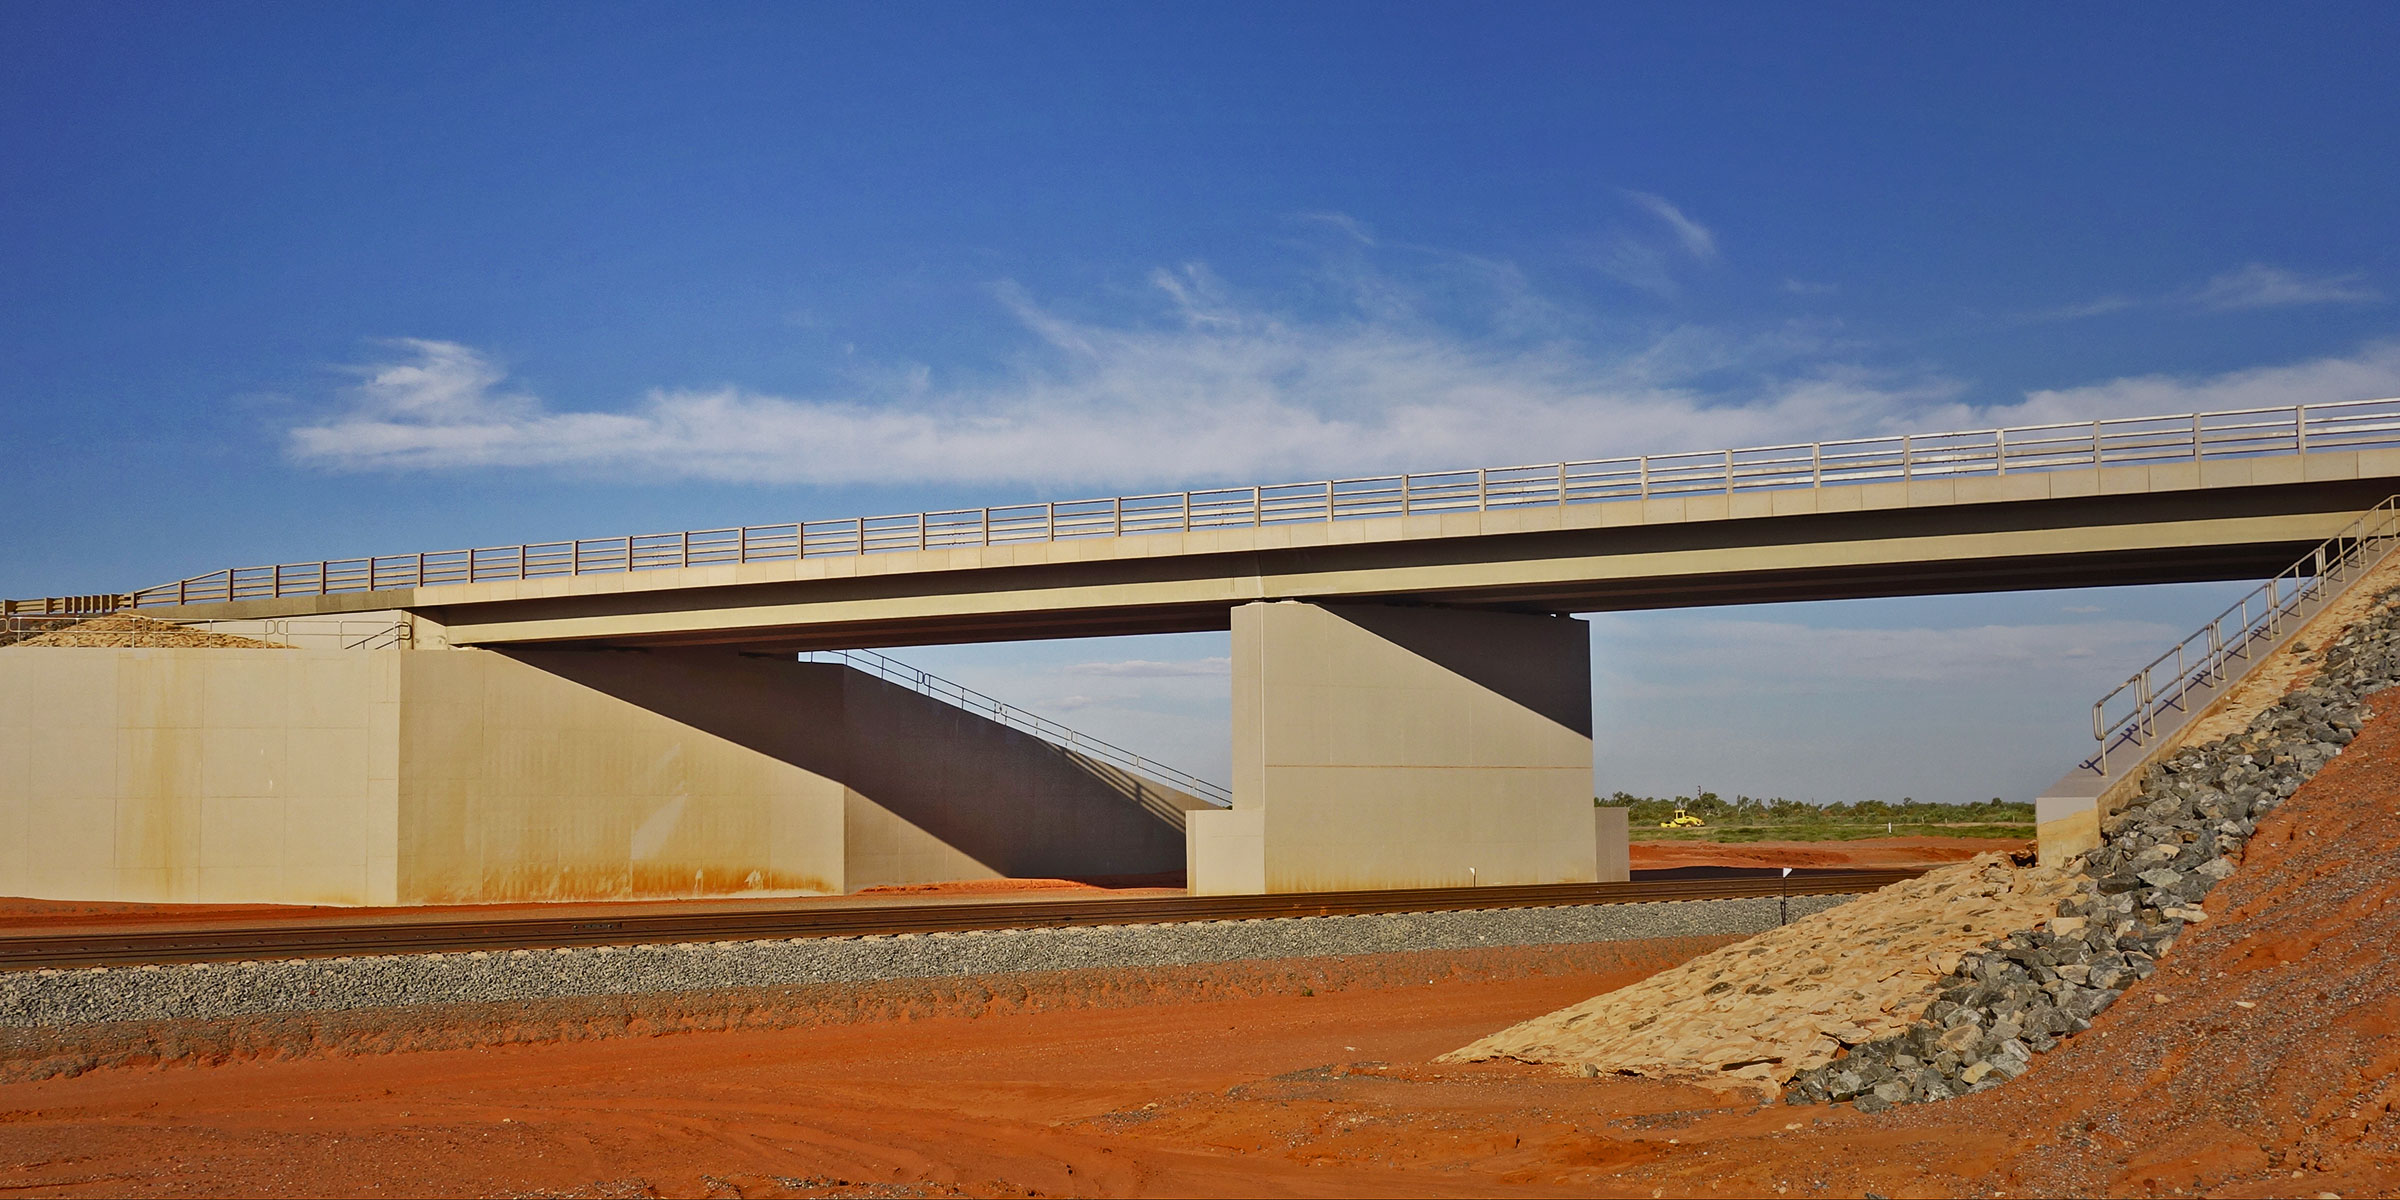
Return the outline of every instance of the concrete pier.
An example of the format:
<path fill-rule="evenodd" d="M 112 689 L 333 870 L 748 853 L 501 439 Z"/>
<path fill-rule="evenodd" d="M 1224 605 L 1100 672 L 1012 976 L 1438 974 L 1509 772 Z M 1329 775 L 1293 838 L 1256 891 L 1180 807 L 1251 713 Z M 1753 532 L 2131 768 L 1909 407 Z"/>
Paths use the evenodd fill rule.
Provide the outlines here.
<path fill-rule="evenodd" d="M 1593 803 L 1588 627 L 1572 618 L 1428 607 L 1325 605 L 1286 601 L 1247 604 L 1233 613 L 1233 809 L 1192 815 L 1190 885 L 1199 894 L 1589 882 L 1600 869 Z"/>

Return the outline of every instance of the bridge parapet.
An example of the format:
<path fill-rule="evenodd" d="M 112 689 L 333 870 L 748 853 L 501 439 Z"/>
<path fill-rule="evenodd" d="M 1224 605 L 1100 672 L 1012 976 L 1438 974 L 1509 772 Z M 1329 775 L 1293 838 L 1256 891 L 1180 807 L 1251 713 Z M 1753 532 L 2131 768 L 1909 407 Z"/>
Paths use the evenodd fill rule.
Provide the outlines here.
<path fill-rule="evenodd" d="M 1787 491 L 1996 478 L 2040 472 L 2209 463 L 2343 451 L 2400 449 L 2400 398 L 1934 433 L 1913 433 L 1809 443 L 1196 490 L 755 526 L 671 532 L 228 568 L 104 599 L 113 607 L 170 607 L 801 560 L 1290 526 L 1689 498 L 1735 498 Z M 9 603 L 47 605 L 95 599 L 67 597 Z"/>

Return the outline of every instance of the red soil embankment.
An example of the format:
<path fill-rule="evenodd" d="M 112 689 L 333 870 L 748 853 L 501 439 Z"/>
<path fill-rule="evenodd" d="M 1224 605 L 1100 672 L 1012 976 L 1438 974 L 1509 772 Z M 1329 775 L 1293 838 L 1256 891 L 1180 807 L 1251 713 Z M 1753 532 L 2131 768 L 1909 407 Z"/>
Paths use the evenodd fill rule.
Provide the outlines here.
<path fill-rule="evenodd" d="M 1632 843 L 1629 850 L 1632 869 L 1640 870 L 1694 867 L 1897 869 L 1966 861 L 1980 853 L 2026 850 L 2030 842 L 1998 839 L 1922 836 L 1843 841 L 1768 841 L 1736 843 L 1664 841 Z"/>

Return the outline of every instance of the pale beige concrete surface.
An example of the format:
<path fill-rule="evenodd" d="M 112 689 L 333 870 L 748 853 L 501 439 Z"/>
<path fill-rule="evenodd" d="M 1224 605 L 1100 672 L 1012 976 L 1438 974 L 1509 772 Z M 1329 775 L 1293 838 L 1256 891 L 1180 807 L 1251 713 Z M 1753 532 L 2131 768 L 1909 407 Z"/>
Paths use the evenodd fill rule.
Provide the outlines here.
<path fill-rule="evenodd" d="M 0 648 L 0 894 L 114 901 L 372 904 L 787 894 L 972 878 L 1161 876 L 1181 869 L 1185 851 L 1181 815 L 1203 802 L 846 667 L 705 652 L 572 652 L 63 649 Z"/>
<path fill-rule="evenodd" d="M 1629 808 L 1604 806 L 1595 808 L 1597 882 L 1625 882 L 1630 880 L 1630 845 Z"/>
<path fill-rule="evenodd" d="M 2077 802 L 2068 798 L 2045 796 L 2036 800 L 2036 840 L 2039 859 L 2046 863 L 2057 863 L 2098 848 L 2101 843 L 2098 806 L 2090 800 Z"/>
<path fill-rule="evenodd" d="M 401 903 L 423 903 L 837 892 L 843 890 L 844 787 L 837 780 L 758 752 L 689 719 L 507 656 L 484 652 L 413 652 L 404 658 L 400 751 L 402 778 L 397 874 Z M 657 667 L 648 655 L 585 656 L 643 661 L 602 664 L 627 673 Z M 823 701 L 789 715 L 796 722 L 821 721 L 839 706 Z M 724 693 L 695 700 L 725 703 Z"/>
<path fill-rule="evenodd" d="M 393 681 L 390 655 L 299 650 L 15 648 L 0 650 L 0 894 L 120 901 L 215 902 L 274 898 L 296 903 L 388 904 L 392 894 L 369 832 L 389 823 L 392 756 L 373 752 L 396 739 L 395 708 L 379 701 Z"/>
<path fill-rule="evenodd" d="M 492 646 L 574 641 L 621 642 L 696 636 L 774 644 L 773 632 L 897 623 L 959 627 L 994 618 L 1064 621 L 1080 613 L 1175 613 L 1198 608 L 1217 610 L 1259 599 L 1369 600 L 1396 595 L 1538 594 L 1593 589 L 1612 583 L 1655 585 L 1682 578 L 1761 578 L 1786 573 L 1906 571 L 1931 563 L 1988 565 L 1999 561 L 2142 554 L 2164 548 L 2321 542 L 2356 515 L 2349 511 L 2219 519 L 1711 547 L 1666 551 L 1562 554 L 1491 561 L 1464 550 L 1461 560 L 1183 577 L 1091 583 L 1049 577 L 1012 586 L 935 586 L 922 593 L 743 604 L 686 604 L 660 596 L 648 602 L 665 607 L 577 616 L 544 615 L 541 605 L 478 609 L 475 617 L 452 620 L 448 636 L 457 644 Z M 581 593 L 648 593 L 672 587 L 669 570 L 636 576 L 583 577 Z M 476 604 L 463 587 L 423 590 L 424 604 L 457 607 Z M 1614 607 L 1607 603 L 1562 598 L 1559 608 L 1577 611 Z M 1073 626 L 1061 624 L 1045 632 L 1065 636 Z"/>
<path fill-rule="evenodd" d="M 1237 809 L 1191 812 L 1187 817 L 1187 890 L 1194 895 L 1241 895 L 1262 894 L 1267 890 L 1265 871 L 1265 813 L 1262 809 Z"/>
<path fill-rule="evenodd" d="M 1569 618 L 1428 608 L 1271 602 L 1242 606 L 1233 616 L 1233 741 L 1235 810 L 1262 812 L 1263 885 L 1268 892 L 1584 882 L 1595 879 L 1597 856 L 1592 808 L 1588 628 Z"/>

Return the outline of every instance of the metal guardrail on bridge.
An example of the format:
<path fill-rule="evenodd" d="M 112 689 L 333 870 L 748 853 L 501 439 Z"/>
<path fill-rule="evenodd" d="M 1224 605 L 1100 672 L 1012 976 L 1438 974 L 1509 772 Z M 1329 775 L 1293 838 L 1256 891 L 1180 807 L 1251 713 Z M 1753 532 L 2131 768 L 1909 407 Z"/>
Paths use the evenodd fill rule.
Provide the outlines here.
<path fill-rule="evenodd" d="M 1231 806 L 1232 793 L 1222 785 L 1194 776 L 871 650 L 827 650 L 802 653 L 802 660 L 841 663 L 1029 734 L 1090 759 L 1166 784 L 1222 808 Z"/>
<path fill-rule="evenodd" d="M 868 554 L 1201 531 L 1700 496 L 1725 496 L 1860 484 L 1977 478 L 2053 470 L 2182 463 L 2301 454 L 2312 451 L 2400 448 L 2400 398 L 2035 425 L 1978 431 L 1898 435 L 1801 444 L 1177 492 L 230 568 L 118 596 L 8 602 L 9 612 L 65 602 L 148 607 Z"/>
<path fill-rule="evenodd" d="M 2290 567 L 2239 600 L 2101 698 L 2092 707 L 2093 734 L 2100 749 L 2079 767 L 2102 777 L 2109 774 L 2109 754 L 2122 748 L 2138 750 L 2157 736 L 2170 713 L 2181 719 L 2218 694 L 2221 686 L 2245 672 L 2280 641 L 2284 633 L 2314 615 L 2323 602 L 2377 562 L 2400 538 L 2400 495 L 2382 501 Z M 2111 705 L 2128 705 L 2121 714 L 2110 716 Z"/>

